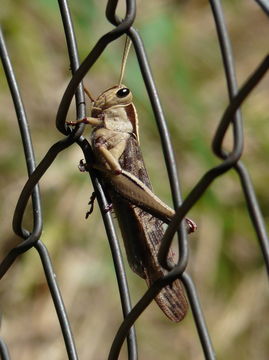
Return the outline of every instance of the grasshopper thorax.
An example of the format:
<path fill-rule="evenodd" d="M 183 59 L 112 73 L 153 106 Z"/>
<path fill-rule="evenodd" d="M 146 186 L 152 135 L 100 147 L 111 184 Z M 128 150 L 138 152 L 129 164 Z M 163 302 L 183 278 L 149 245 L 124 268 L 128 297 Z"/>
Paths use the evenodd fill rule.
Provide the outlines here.
<path fill-rule="evenodd" d="M 98 96 L 98 97 L 94 103 L 94 108 L 99 108 L 97 109 L 104 110 L 113 107 L 117 107 L 126 106 L 132 103 L 132 94 L 131 92 L 125 85 L 121 84 L 122 85 L 117 85 L 110 88 L 106 90 Z"/>

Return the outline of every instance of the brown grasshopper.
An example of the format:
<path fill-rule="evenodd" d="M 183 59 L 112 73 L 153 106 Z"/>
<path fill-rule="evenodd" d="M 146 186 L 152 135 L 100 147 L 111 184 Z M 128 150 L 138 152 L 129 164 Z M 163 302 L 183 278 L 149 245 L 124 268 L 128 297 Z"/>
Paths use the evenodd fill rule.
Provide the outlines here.
<path fill-rule="evenodd" d="M 169 222 L 175 214 L 174 210 L 161 201 L 153 192 L 143 159 L 139 145 L 138 122 L 137 112 L 132 101 L 132 93 L 126 86 L 121 84 L 127 56 L 130 45 L 126 43 L 119 84 L 104 91 L 94 100 L 86 89 L 84 90 L 93 102 L 91 116 L 76 122 L 68 122 L 70 126 L 81 122 L 92 125 L 91 143 L 95 158 L 95 162 L 92 166 L 99 171 L 119 223 L 122 234 L 129 264 L 133 271 L 146 280 L 148 286 L 158 279 L 164 276 L 167 272 L 158 262 L 157 255 L 164 232 L 163 225 Z M 175 280 L 172 284 L 165 286 L 154 299 L 165 314 L 173 321 L 177 322 L 181 321 L 187 312 L 188 306 L 180 280 Z M 196 226 L 190 219 L 185 219 L 186 226 L 188 234 L 196 230 Z M 172 250 L 168 256 L 169 263 L 174 264 Z"/>

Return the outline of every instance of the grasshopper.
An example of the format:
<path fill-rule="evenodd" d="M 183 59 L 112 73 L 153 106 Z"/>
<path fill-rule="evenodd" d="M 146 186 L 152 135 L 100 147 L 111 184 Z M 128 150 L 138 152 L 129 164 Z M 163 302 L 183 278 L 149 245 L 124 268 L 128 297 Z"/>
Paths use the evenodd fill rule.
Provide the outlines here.
<path fill-rule="evenodd" d="M 138 119 L 131 92 L 122 82 L 126 61 L 131 42 L 126 41 L 121 70 L 119 84 L 104 91 L 94 100 L 85 88 L 86 93 L 93 102 L 91 116 L 76 122 L 68 122 L 67 125 L 75 125 L 81 122 L 92 125 L 91 143 L 95 159 L 93 164 L 89 165 L 98 171 L 103 182 L 106 192 L 115 212 L 121 231 L 129 264 L 132 270 L 146 281 L 149 286 L 158 279 L 164 276 L 168 272 L 158 264 L 157 255 L 164 232 L 164 223 L 168 223 L 175 214 L 175 211 L 162 202 L 154 193 L 145 167 L 139 144 Z M 188 306 L 180 280 L 177 279 L 171 284 L 164 287 L 154 299 L 170 320 L 177 322 L 181 321 L 187 312 Z M 185 219 L 186 228 L 188 233 L 195 231 L 196 227 L 195 223 L 188 219 Z M 168 263 L 174 264 L 172 250 L 168 255 Z"/>

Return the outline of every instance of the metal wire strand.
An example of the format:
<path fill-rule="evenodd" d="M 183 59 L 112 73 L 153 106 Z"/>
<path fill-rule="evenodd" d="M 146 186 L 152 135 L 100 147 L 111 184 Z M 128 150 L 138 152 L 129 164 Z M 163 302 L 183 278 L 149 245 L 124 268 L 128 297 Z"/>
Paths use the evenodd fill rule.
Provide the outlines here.
<path fill-rule="evenodd" d="M 10 267 L 17 257 L 20 254 L 35 246 L 39 254 L 44 270 L 50 291 L 55 307 L 65 343 L 68 356 L 70 360 L 77 360 L 75 345 L 64 304 L 55 278 L 55 274 L 51 263 L 47 249 L 40 239 L 41 233 L 42 220 L 40 202 L 40 194 L 38 188 L 36 187 L 37 181 L 35 181 L 35 167 L 34 154 L 30 135 L 25 113 L 14 74 L 5 44 L 2 32 L 1 33 L 1 56 L 11 91 L 21 131 L 25 152 L 25 156 L 27 163 L 30 179 L 31 189 L 27 201 L 32 192 L 34 192 L 33 201 L 33 217 L 37 219 L 34 223 L 34 228 L 27 239 L 28 231 L 20 228 L 18 232 L 24 241 L 18 246 L 11 250 L 0 264 L 0 277 L 2 277 Z M 8 359 L 9 355 L 6 347 L 3 341 L 1 341 L 1 355 L 3 359 Z M 20 215 L 22 220 L 24 208 Z"/>
<path fill-rule="evenodd" d="M 265 13 L 269 16 L 269 4 L 267 0 L 255 0 L 258 5 L 260 5 L 260 6 Z"/>
<path fill-rule="evenodd" d="M 1 360 L 10 360 L 10 357 L 7 345 L 6 344 L 3 340 L 3 339 L 0 338 L 0 352 Z"/>

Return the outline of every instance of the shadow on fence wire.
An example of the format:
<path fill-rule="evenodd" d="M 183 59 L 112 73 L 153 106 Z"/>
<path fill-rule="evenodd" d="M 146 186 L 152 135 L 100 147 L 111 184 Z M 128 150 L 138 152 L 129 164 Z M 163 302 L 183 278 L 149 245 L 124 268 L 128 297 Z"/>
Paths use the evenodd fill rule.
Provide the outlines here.
<path fill-rule="evenodd" d="M 0 273 L 1 279 L 12 265 L 16 258 L 33 247 L 37 250 L 41 260 L 62 331 L 69 359 L 78 359 L 76 348 L 62 298 L 56 282 L 51 261 L 46 247 L 40 238 L 42 231 L 42 215 L 38 182 L 59 153 L 75 142 L 80 146 L 87 163 L 92 163 L 92 152 L 89 143 L 82 135 L 85 125 L 81 124 L 71 131 L 65 124 L 66 118 L 72 98 L 75 96 L 76 101 L 77 119 L 83 119 L 86 115 L 84 93 L 81 81 L 108 45 L 126 33 L 132 40 L 138 61 L 161 137 L 176 213 L 165 233 L 159 253 L 159 260 L 163 267 L 167 267 L 167 254 L 173 238 L 180 226 L 181 221 L 216 178 L 233 168 L 238 174 L 251 220 L 256 233 L 267 270 L 269 273 L 269 244 L 263 220 L 249 176 L 244 166 L 240 161 L 243 149 L 243 141 L 242 118 L 239 110 L 241 105 L 266 73 L 269 67 L 269 56 L 267 55 L 253 71 L 239 90 L 237 86 L 232 54 L 229 38 L 226 28 L 220 1 L 210 1 L 220 46 L 230 103 L 224 112 L 213 139 L 213 151 L 221 161 L 217 166 L 208 170 L 182 203 L 181 199 L 174 156 L 167 127 L 141 38 L 132 26 L 135 19 L 136 3 L 131 0 L 126 0 L 126 15 L 121 21 L 116 14 L 117 2 L 112 0 L 107 3 L 106 18 L 115 26 L 113 30 L 103 35 L 80 65 L 79 61 L 75 36 L 67 1 L 59 1 L 61 15 L 66 38 L 72 73 L 72 77 L 61 100 L 56 119 L 56 127 L 65 137 L 53 145 L 36 168 L 34 156 L 26 115 L 2 33 L 0 37 L 2 62 L 18 118 L 27 166 L 29 178 L 22 191 L 15 210 L 13 221 L 14 232 L 22 239 L 21 243 L 10 251 L 0 263 Z M 94 173 L 90 171 L 90 175 L 102 214 L 113 259 L 117 277 L 124 319 L 116 335 L 109 354 L 109 359 L 116 359 L 126 338 L 127 342 L 129 359 L 138 359 L 134 323 L 160 290 L 164 286 L 173 282 L 177 278 L 182 280 L 190 303 L 197 330 L 206 359 L 214 359 L 215 355 L 205 323 L 194 284 L 185 270 L 188 260 L 188 245 L 183 230 L 178 232 L 180 257 L 176 266 L 163 278 L 152 285 L 136 305 L 132 308 L 120 249 L 110 213 L 103 210 L 108 204 L 101 186 Z M 32 197 L 33 229 L 23 229 L 22 221 L 27 202 Z M 233 129 L 232 151 L 228 153 L 223 150 L 223 140 L 230 125 Z M 1 338 L 0 354 L 2 359 L 9 359 L 8 349 Z M 263 1 L 255 1 L 265 12 L 269 14 L 268 5 Z"/>

